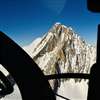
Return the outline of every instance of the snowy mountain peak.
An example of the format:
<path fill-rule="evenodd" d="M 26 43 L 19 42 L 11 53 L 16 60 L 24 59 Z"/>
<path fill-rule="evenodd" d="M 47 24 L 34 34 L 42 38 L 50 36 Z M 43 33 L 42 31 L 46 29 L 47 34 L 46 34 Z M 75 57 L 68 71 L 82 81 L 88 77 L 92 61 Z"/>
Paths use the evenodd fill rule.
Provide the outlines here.
<path fill-rule="evenodd" d="M 60 25 L 61 23 L 60 22 L 56 22 L 55 25 L 56 27 L 56 25 Z"/>
<path fill-rule="evenodd" d="M 89 73 L 90 71 L 91 66 L 95 63 L 96 59 L 96 50 L 95 46 L 89 46 L 87 42 L 75 33 L 71 27 L 67 27 L 67 26 L 60 24 L 62 23 L 57 23 L 52 26 L 52 27 L 46 34 L 43 38 L 40 39 L 38 43 L 36 43 L 35 47 L 33 47 L 31 46 L 29 51 L 31 51 L 31 56 L 33 59 L 39 66 L 44 72 L 46 74 L 62 73 L 66 72 L 67 73 L 71 72 L 74 73 Z M 28 51 L 27 49 L 26 51 Z M 91 57 L 92 55 L 92 59 Z"/>
<path fill-rule="evenodd" d="M 59 34 L 63 32 L 65 33 L 69 30 L 73 28 L 68 28 L 68 27 L 60 23 L 55 23 L 51 29 L 50 28 L 50 32 L 54 33 L 58 33 Z"/>

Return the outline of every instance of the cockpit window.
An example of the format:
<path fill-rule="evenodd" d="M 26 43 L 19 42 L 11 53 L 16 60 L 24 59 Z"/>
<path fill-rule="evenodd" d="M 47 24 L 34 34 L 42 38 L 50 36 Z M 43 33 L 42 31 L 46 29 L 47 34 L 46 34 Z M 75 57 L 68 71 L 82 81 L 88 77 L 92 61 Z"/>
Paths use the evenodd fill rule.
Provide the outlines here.
<path fill-rule="evenodd" d="M 45 75 L 57 74 L 66 73 L 83 73 L 90 74 L 90 70 L 93 64 L 96 63 L 96 59 L 97 31 L 97 25 L 98 25 L 100 21 L 99 19 L 100 15 L 91 13 L 87 8 L 87 0 L 23 0 L 11 0 L 9 1 L 1 0 L 0 7 L 0 13 L 1 11 L 0 20 L 0 29 L 5 32 L 23 48 L 38 65 L 41 69 Z M 77 79 L 61 78 L 63 79 L 58 79 L 50 80 L 49 82 L 54 92 L 58 93 L 59 94 L 72 100 L 86 100 L 87 98 L 88 84 L 89 80 L 76 78 Z M 58 96 L 56 100 L 61 100 Z"/>

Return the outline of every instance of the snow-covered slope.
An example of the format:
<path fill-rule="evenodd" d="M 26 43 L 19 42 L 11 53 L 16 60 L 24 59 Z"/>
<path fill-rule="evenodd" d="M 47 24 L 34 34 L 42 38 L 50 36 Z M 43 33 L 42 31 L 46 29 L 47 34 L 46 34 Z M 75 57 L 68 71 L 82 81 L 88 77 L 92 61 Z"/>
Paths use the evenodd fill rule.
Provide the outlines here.
<path fill-rule="evenodd" d="M 81 82 L 74 83 L 76 82 L 72 79 L 71 80 L 63 82 L 61 82 L 61 85 L 59 89 L 58 87 L 58 94 L 59 94 L 70 99 L 71 100 L 87 100 L 87 96 L 88 88 L 87 81 L 82 80 Z M 57 100 L 66 100 L 59 97 L 57 97 Z"/>
<path fill-rule="evenodd" d="M 42 70 L 43 70 L 44 74 L 67 73 L 89 73 L 90 71 L 91 66 L 96 62 L 96 46 L 91 45 L 89 44 L 77 34 L 74 31 L 71 27 L 68 27 L 59 23 L 54 24 L 52 27 L 42 38 L 35 41 L 33 43 L 23 49 L 33 58 L 33 59 L 39 66 Z M 58 82 L 60 86 L 60 82 L 61 82 L 61 89 L 64 85 L 65 89 L 64 91 L 68 91 L 66 93 L 68 94 L 69 89 L 71 91 L 70 93 L 75 96 L 75 94 L 73 94 L 76 91 L 72 92 L 72 88 L 75 89 L 77 88 L 78 91 L 77 83 L 78 85 L 79 81 L 82 85 L 83 91 L 86 87 L 87 83 L 85 83 L 85 87 L 80 81 L 80 79 L 74 79 L 75 83 L 73 86 L 72 83 L 69 79 L 69 81 L 64 81 L 66 80 L 60 81 Z M 82 96 L 83 98 L 83 94 L 82 91 L 79 90 L 77 94 Z M 58 81 L 56 80 L 52 81 L 54 82 L 50 82 L 53 88 L 54 88 L 53 86 L 55 85 L 55 81 Z M 75 100 L 86 100 L 86 96 L 85 99 L 72 99 Z M 70 84 L 71 87 L 70 88 L 68 87 L 69 85 L 67 84 Z M 74 85 L 77 85 L 76 86 L 76 88 L 74 88 Z M 65 83 L 66 83 L 66 86 L 65 86 Z M 80 86 L 79 89 L 81 89 Z M 76 96 L 77 98 L 77 95 Z"/>
<path fill-rule="evenodd" d="M 31 57 L 35 56 L 33 54 L 34 50 L 37 46 L 38 44 L 41 40 L 41 38 L 37 38 L 37 39 L 33 41 L 30 45 L 26 46 L 23 47 L 24 50 L 27 51 L 27 52 Z"/>

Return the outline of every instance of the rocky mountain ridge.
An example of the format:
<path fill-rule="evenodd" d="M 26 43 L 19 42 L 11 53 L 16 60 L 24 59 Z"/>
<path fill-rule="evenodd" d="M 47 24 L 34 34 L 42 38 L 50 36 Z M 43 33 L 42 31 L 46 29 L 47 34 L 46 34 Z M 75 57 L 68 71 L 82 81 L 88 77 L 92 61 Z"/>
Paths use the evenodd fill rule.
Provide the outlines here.
<path fill-rule="evenodd" d="M 58 73 L 70 73 L 68 72 L 77 73 L 89 73 L 90 71 L 91 66 L 95 63 L 96 59 L 96 46 L 89 45 L 88 43 L 77 34 L 75 33 L 71 27 L 67 27 L 63 25 L 60 23 L 56 23 L 41 39 L 40 38 L 38 42 L 35 42 L 32 44 L 36 43 L 36 45 L 32 47 L 32 46 L 24 48 L 25 49 L 27 53 L 31 54 L 30 55 L 33 59 L 39 66 L 44 72 L 46 74 L 53 74 L 57 72 Z M 30 53 L 29 52 L 30 50 Z"/>

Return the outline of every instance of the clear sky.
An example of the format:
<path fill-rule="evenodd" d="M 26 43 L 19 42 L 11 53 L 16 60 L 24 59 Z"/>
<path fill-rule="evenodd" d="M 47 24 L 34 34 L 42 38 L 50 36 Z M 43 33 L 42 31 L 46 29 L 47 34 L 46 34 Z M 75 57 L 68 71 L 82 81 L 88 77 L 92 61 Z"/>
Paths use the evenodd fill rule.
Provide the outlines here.
<path fill-rule="evenodd" d="M 92 42 L 96 41 L 96 36 L 97 36 L 96 32 L 97 26 L 100 22 L 100 14 L 94 14 L 88 11 L 87 9 L 86 0 L 0 0 L 0 30 L 4 32 L 9 36 L 21 46 L 27 45 L 28 44 L 32 42 L 35 38 L 43 36 L 55 22 L 60 22 L 65 25 L 68 26 L 70 26 L 78 33 L 89 42 L 94 41 Z"/>

